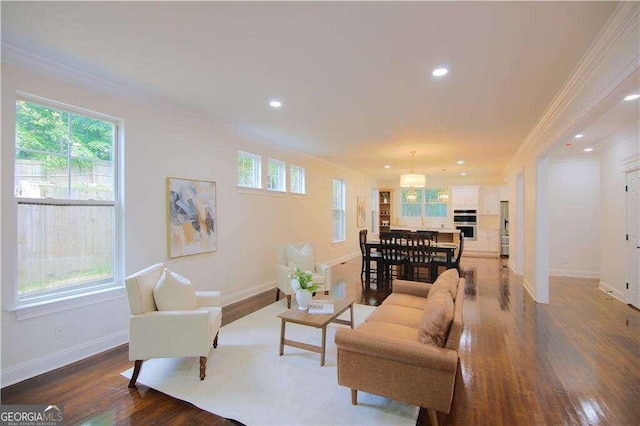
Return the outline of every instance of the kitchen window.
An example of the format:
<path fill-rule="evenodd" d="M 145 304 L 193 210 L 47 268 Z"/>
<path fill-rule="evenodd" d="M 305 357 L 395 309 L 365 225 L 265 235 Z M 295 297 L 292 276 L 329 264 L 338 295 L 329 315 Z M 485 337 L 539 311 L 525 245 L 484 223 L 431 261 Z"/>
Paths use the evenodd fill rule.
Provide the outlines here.
<path fill-rule="evenodd" d="M 446 218 L 448 215 L 448 207 L 447 203 L 441 203 L 438 199 L 438 193 L 441 190 L 437 188 L 429 188 L 427 189 L 416 189 L 417 199 L 415 203 L 409 203 L 407 200 L 407 194 L 410 189 L 402 189 L 401 194 L 401 216 L 409 218 L 417 217 L 440 218 Z"/>

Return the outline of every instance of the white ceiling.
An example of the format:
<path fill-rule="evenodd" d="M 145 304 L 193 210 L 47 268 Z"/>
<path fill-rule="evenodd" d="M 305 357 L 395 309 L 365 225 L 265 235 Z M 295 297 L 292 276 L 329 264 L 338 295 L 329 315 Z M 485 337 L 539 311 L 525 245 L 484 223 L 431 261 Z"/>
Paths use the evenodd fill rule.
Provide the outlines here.
<path fill-rule="evenodd" d="M 452 176 L 465 169 L 470 177 L 498 176 L 606 22 L 617 4 L 613 2 L 275 2 L 239 3 L 202 2 L 2 3 L 2 42 L 202 112 L 213 118 L 272 141 L 386 179 L 410 169 L 412 149 L 416 151 L 416 171 L 439 176 L 445 167 Z M 451 68 L 448 76 L 435 80 L 430 71 L 441 64 Z M 280 98 L 285 106 L 277 111 L 266 105 L 271 98 Z M 456 164 L 458 158 L 467 161 L 463 167 Z"/>

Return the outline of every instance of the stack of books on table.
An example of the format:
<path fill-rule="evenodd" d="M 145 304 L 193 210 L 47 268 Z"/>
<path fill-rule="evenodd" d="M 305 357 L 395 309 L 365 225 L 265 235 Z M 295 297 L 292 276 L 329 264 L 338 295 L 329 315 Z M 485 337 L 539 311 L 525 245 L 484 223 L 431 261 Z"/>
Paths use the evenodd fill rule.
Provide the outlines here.
<path fill-rule="evenodd" d="M 324 301 L 311 301 L 309 304 L 308 314 L 334 314 L 334 307 L 333 303 L 328 302 Z"/>

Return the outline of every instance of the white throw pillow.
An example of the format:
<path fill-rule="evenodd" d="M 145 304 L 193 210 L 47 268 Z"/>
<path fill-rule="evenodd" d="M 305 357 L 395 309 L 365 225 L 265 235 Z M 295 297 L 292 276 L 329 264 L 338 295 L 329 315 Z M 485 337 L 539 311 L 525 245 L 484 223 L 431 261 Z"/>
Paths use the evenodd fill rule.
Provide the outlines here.
<path fill-rule="evenodd" d="M 288 265 L 291 269 L 292 268 L 296 267 L 303 271 L 310 271 L 315 272 L 313 254 L 312 246 L 310 244 L 306 244 L 299 250 L 294 246 L 289 243 L 286 247 L 286 253 Z"/>
<path fill-rule="evenodd" d="M 196 308 L 197 302 L 195 291 L 190 281 L 186 278 L 166 268 L 165 268 L 153 291 L 155 302 L 159 311 L 192 310 Z"/>

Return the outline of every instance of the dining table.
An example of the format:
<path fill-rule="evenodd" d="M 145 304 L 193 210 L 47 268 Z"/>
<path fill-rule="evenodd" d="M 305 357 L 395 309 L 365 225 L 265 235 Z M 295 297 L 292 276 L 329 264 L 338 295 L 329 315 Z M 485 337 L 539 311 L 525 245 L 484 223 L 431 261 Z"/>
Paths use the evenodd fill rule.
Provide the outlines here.
<path fill-rule="evenodd" d="M 431 248 L 434 253 L 445 254 L 447 268 L 455 267 L 454 256 L 456 249 L 458 249 L 458 244 L 450 242 L 431 242 Z M 365 243 L 365 289 L 370 291 L 371 277 L 370 279 L 371 271 L 370 262 L 371 258 L 371 254 L 374 250 L 381 251 L 381 244 L 380 240 L 371 239 Z M 380 280 L 380 269 L 378 266 L 378 280 Z M 406 240 L 400 240 L 400 244 L 406 244 Z"/>

